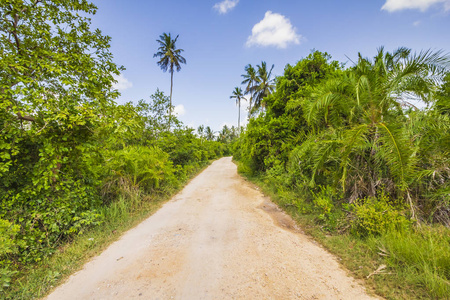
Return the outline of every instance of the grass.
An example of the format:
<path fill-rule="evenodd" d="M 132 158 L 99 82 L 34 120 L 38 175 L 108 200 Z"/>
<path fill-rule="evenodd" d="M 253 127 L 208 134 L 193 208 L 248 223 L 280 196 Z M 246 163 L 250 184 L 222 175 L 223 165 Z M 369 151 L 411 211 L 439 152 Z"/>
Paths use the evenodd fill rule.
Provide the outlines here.
<path fill-rule="evenodd" d="M 363 280 L 368 290 L 388 299 L 450 299 L 450 229 L 443 226 L 433 226 L 423 225 L 419 227 L 413 227 L 403 232 L 392 231 L 379 236 L 361 237 L 350 234 L 348 230 L 343 232 L 331 229 L 329 225 L 320 218 L 318 213 L 310 209 L 311 204 L 304 201 L 301 196 L 290 190 L 280 189 L 275 183 L 265 181 L 260 177 L 252 177 L 243 173 L 250 181 L 261 187 L 262 191 L 296 220 L 306 233 L 311 236 L 333 254 L 337 256 L 340 261 L 350 272 L 353 277 Z M 383 264 L 385 268 L 376 272 Z M 349 222 L 342 218 L 341 222 Z"/>
<path fill-rule="evenodd" d="M 0 299 L 34 299 L 44 297 L 55 287 L 60 284 L 72 274 L 80 269 L 89 260 L 103 251 L 112 243 L 120 238 L 123 233 L 134 227 L 154 213 L 177 192 L 182 188 L 169 190 L 165 195 L 154 196 L 148 195 L 143 195 L 140 190 L 129 190 L 108 206 L 101 208 L 100 212 L 105 220 L 102 224 L 74 237 L 71 241 L 62 245 L 55 254 L 42 260 L 41 262 L 22 271 L 18 277 L 16 277 L 10 289 L 8 289 L 4 295 L 0 295 Z M 192 178 L 201 172 L 206 166 L 195 171 L 190 172 Z"/>

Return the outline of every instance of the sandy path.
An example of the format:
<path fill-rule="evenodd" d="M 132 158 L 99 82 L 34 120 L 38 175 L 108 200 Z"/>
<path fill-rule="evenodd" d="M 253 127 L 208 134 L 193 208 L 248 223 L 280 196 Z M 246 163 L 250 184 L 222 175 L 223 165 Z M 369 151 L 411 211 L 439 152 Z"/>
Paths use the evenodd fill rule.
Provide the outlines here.
<path fill-rule="evenodd" d="M 187 185 L 185 189 L 152 216 L 126 234 L 100 255 L 85 265 L 83 269 L 69 278 L 66 283 L 57 288 L 47 299 L 264 299 L 370 299 L 361 286 L 341 269 L 335 258 L 298 231 L 289 218 L 279 211 L 260 193 L 239 177 L 231 158 L 222 158 L 214 163 Z"/>

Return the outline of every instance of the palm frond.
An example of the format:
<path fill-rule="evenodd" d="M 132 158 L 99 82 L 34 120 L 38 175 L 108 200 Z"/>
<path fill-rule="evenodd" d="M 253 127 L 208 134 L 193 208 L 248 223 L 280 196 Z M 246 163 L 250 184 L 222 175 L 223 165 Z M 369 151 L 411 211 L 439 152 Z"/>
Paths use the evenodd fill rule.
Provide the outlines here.
<path fill-rule="evenodd" d="M 415 168 L 414 152 L 410 143 L 401 127 L 386 124 L 381 122 L 377 126 L 380 130 L 379 145 L 377 155 L 386 162 L 397 181 L 397 183 L 402 190 L 406 189 L 410 180 L 412 179 Z"/>
<path fill-rule="evenodd" d="M 348 167 L 350 164 L 349 158 L 350 154 L 354 153 L 358 149 L 363 149 L 367 148 L 367 135 L 370 129 L 369 125 L 365 124 L 361 124 L 350 129 L 344 132 L 343 137 L 341 152 L 342 153 L 340 166 L 342 169 L 342 175 L 341 179 L 344 192 L 345 190 L 345 186 Z"/>

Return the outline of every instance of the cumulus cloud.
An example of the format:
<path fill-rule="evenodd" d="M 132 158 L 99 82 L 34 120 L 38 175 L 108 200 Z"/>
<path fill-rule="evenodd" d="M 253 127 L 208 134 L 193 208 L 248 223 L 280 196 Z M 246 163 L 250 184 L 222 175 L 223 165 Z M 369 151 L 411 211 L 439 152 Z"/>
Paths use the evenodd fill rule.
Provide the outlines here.
<path fill-rule="evenodd" d="M 402 10 L 407 9 L 417 9 L 421 11 L 425 11 L 432 6 L 439 4 L 443 4 L 445 11 L 450 10 L 450 0 L 386 0 L 386 3 L 382 6 L 382 10 L 385 10 L 389 12 L 393 12 Z"/>
<path fill-rule="evenodd" d="M 296 33 L 296 28 L 293 27 L 289 19 L 282 15 L 277 13 L 272 13 L 271 11 L 267 11 L 263 20 L 253 26 L 252 31 L 252 35 L 248 37 L 246 45 L 249 47 L 256 45 L 257 46 L 274 46 L 280 48 L 286 48 L 290 44 L 300 44 L 301 35 Z"/>
<path fill-rule="evenodd" d="M 174 107 L 174 114 L 178 116 L 182 116 L 186 114 L 186 111 L 184 105 L 180 104 Z"/>
<path fill-rule="evenodd" d="M 232 10 L 239 2 L 239 0 L 226 0 L 217 3 L 212 7 L 221 14 L 225 14 Z"/>
<path fill-rule="evenodd" d="M 132 82 L 131 82 L 121 74 L 117 76 L 117 75 L 114 74 L 113 76 L 114 78 L 117 82 L 113 84 L 113 88 L 118 90 L 121 91 L 125 90 L 132 87 L 133 86 Z"/>

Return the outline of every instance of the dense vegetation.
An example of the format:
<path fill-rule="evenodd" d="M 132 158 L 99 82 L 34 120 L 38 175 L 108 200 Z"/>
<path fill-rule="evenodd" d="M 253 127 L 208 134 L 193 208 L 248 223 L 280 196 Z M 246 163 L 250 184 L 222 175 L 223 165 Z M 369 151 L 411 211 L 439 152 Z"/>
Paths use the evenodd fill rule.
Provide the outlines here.
<path fill-rule="evenodd" d="M 295 65 L 286 65 L 283 75 L 275 79 L 275 91 L 252 105 L 248 126 L 235 145 L 234 158 L 240 162 L 239 170 L 243 173 L 263 181 L 263 185 L 278 199 L 279 203 L 294 214 L 309 216 L 322 231 L 361 242 L 376 256 L 381 251 L 382 264 L 392 267 L 398 282 L 405 282 L 404 288 L 424 287 L 424 292 L 415 296 L 444 298 L 450 294 L 450 231 L 450 100 L 450 57 L 440 52 L 423 51 L 415 54 L 409 49 L 401 48 L 391 53 L 381 48 L 372 60 L 359 55 L 358 61 L 346 68 L 326 53 L 315 51 Z M 244 76 L 249 99 L 257 99 L 263 80 L 258 77 L 251 66 L 247 66 Z M 407 273 L 409 278 L 400 277 Z M 381 291 L 386 297 L 389 292 Z"/>
<path fill-rule="evenodd" d="M 48 258 L 76 236 L 94 227 L 111 220 L 119 209 L 138 209 L 142 203 L 171 193 L 211 159 L 222 156 L 227 150 L 231 132 L 225 127 L 219 141 L 210 128 L 198 135 L 192 129 L 185 127 L 172 113 L 171 99 L 158 90 L 151 96 L 150 102 L 142 100 L 136 105 L 129 103 L 119 105 L 114 102 L 119 93 L 113 88 L 114 78 L 123 68 L 114 65 L 109 48 L 110 38 L 102 35 L 99 30 L 91 30 L 89 15 L 95 13 L 97 7 L 85 1 L 33 1 L 2 1 L 0 5 L 0 254 L 0 294 L 10 289 L 12 282 L 41 261 Z"/>
<path fill-rule="evenodd" d="M 210 127 L 186 128 L 172 113 L 172 92 L 173 74 L 185 61 L 170 34 L 160 35 L 158 54 L 160 68 L 171 72 L 171 90 L 169 98 L 158 90 L 146 101 L 117 105 L 118 91 L 113 88 L 114 78 L 123 68 L 116 65 L 109 50 L 110 38 L 91 28 L 89 16 L 95 13 L 97 7 L 84 0 L 0 1 L 0 293 L 14 289 L 10 284 L 38 264 L 63 248 L 77 236 L 158 198 L 169 194 L 211 159 L 228 154 L 231 143 L 241 172 L 259 178 L 284 208 L 295 214 L 305 216 L 332 238 L 323 242 L 344 257 L 348 253 L 350 264 L 361 253 L 378 264 L 371 269 L 361 265 L 361 276 L 367 276 L 380 266 L 379 273 L 388 268 L 386 288 L 376 287 L 384 296 L 403 297 L 444 298 L 450 294 L 450 89 L 449 57 L 440 52 L 424 51 L 416 54 L 403 47 L 391 53 L 381 48 L 373 59 L 359 57 L 357 62 L 346 68 L 327 54 L 316 51 L 293 66 L 287 65 L 283 75 L 275 79 L 264 61 L 258 66 L 247 65 L 243 77 L 244 92 L 238 87 L 232 95 L 239 106 L 246 93 L 250 102 L 248 126 L 242 131 L 238 115 L 238 128 L 224 126 L 217 137 Z M 425 107 L 416 109 L 418 101 Z M 371 280 L 384 280 L 374 275 Z"/>

